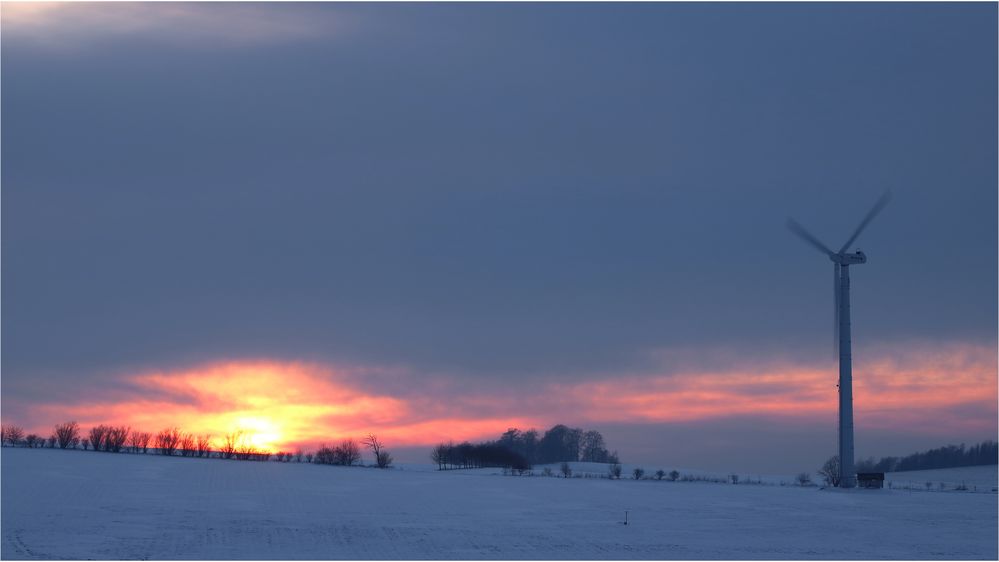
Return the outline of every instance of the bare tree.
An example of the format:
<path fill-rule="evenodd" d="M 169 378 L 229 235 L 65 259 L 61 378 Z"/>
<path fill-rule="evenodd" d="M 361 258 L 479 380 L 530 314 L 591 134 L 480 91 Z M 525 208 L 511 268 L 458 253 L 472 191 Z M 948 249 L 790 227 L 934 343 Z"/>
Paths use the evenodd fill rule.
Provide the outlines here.
<path fill-rule="evenodd" d="M 152 434 L 148 432 L 141 432 L 136 435 L 138 448 L 141 448 L 141 453 L 146 454 L 148 450 L 149 444 L 152 439 Z"/>
<path fill-rule="evenodd" d="M 194 456 L 196 453 L 195 437 L 190 433 L 184 432 L 181 435 L 178 447 L 182 456 Z"/>
<path fill-rule="evenodd" d="M 223 443 L 219 451 L 222 458 L 228 459 L 233 457 L 236 451 L 238 445 L 242 440 L 242 431 L 235 431 L 226 434 L 224 437 Z"/>
<path fill-rule="evenodd" d="M 128 442 L 130 447 L 134 453 L 139 453 L 141 448 L 144 453 L 152 436 L 148 433 L 134 430 L 129 435 Z"/>
<path fill-rule="evenodd" d="M 305 458 L 307 463 L 312 463 L 313 461 L 313 454 L 310 452 L 305 454 Z"/>
<path fill-rule="evenodd" d="M 73 440 L 79 437 L 80 430 L 78 423 L 73 421 L 55 425 L 54 434 L 58 442 L 59 447 L 63 449 L 69 447 Z"/>
<path fill-rule="evenodd" d="M 87 438 L 82 438 L 81 437 L 80 442 L 82 446 L 85 451 L 90 449 L 89 448 L 90 443 Z"/>
<path fill-rule="evenodd" d="M 636 480 L 640 480 L 644 475 L 644 469 L 640 468 L 635 468 L 633 471 L 633 478 Z"/>
<path fill-rule="evenodd" d="M 54 448 L 57 442 L 57 438 L 53 435 L 46 440 L 46 446 L 49 448 Z"/>
<path fill-rule="evenodd" d="M 106 437 L 107 433 L 110 428 L 107 426 L 102 424 L 91 428 L 88 438 L 94 451 L 99 451 L 104 450 Z"/>
<path fill-rule="evenodd" d="M 660 469 L 655 472 L 655 476 L 657 480 L 662 480 L 665 476 L 666 474 L 664 470 Z"/>
<path fill-rule="evenodd" d="M 211 434 L 204 434 L 197 437 L 197 444 L 196 442 L 197 452 L 199 457 L 206 457 L 210 455 L 211 439 Z"/>
<path fill-rule="evenodd" d="M 160 431 L 156 437 L 156 445 L 162 455 L 173 455 L 179 446 L 181 438 L 181 431 L 177 428 L 167 428 Z"/>
<path fill-rule="evenodd" d="M 800 472 L 796 477 L 797 482 L 801 486 L 808 486 L 812 484 L 811 477 L 810 473 L 804 472 Z"/>
<path fill-rule="evenodd" d="M 259 457 L 261 454 L 253 444 L 251 440 L 244 432 L 237 432 L 237 441 L 235 447 L 235 458 L 242 460 L 250 460 Z"/>
<path fill-rule="evenodd" d="M 303 453 L 302 449 L 297 449 L 295 453 L 295 458 L 296 462 L 300 463 L 302 462 L 304 453 Z"/>
<path fill-rule="evenodd" d="M 21 442 L 25 437 L 25 432 L 23 428 L 19 426 L 9 424 L 5 424 L 0 431 L 2 435 L 2 443 L 14 446 Z"/>
<path fill-rule="evenodd" d="M 249 460 L 260 454 L 254 445 L 247 441 L 243 441 L 236 449 L 235 456 L 238 460 Z"/>
<path fill-rule="evenodd" d="M 569 478 L 572 474 L 572 470 L 568 462 L 562 462 L 560 466 L 560 470 L 564 478 Z"/>
<path fill-rule="evenodd" d="M 32 433 L 25 436 L 23 440 L 26 446 L 30 448 L 40 447 L 39 446 L 44 443 L 44 439 L 37 435 Z"/>
<path fill-rule="evenodd" d="M 111 452 L 117 453 L 121 451 L 125 443 L 130 432 L 130 428 L 126 426 L 118 426 L 116 427 L 109 427 L 105 436 L 105 450 Z"/>
<path fill-rule="evenodd" d="M 336 464 L 337 457 L 336 456 L 336 452 L 334 448 L 325 444 L 321 444 L 315 454 L 314 461 L 317 464 Z"/>
<path fill-rule="evenodd" d="M 392 459 L 390 454 L 384 449 L 384 445 L 380 442 L 376 436 L 372 434 L 368 434 L 363 441 L 364 445 L 371 449 L 374 455 L 377 467 L 380 468 L 387 468 L 391 463 Z"/>
<path fill-rule="evenodd" d="M 432 461 L 437 464 L 440 471 L 444 469 L 448 459 L 449 445 L 444 443 L 440 443 L 432 449 L 431 456 Z"/>
<path fill-rule="evenodd" d="M 335 453 L 336 464 L 351 466 L 355 464 L 361 460 L 360 448 L 356 442 L 352 439 L 344 439 L 335 449 Z"/>
<path fill-rule="evenodd" d="M 828 459 L 818 471 L 819 475 L 822 476 L 828 486 L 838 487 L 840 480 L 840 464 L 838 454 Z"/>
<path fill-rule="evenodd" d="M 669 474 L 669 479 L 674 482 L 677 481 L 680 475 L 678 471 L 674 470 L 671 470 Z"/>

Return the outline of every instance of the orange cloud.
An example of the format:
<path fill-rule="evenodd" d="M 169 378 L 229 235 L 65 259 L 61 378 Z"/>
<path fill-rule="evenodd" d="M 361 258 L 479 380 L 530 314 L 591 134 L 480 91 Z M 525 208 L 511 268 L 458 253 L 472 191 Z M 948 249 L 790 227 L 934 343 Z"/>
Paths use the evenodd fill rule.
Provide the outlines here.
<path fill-rule="evenodd" d="M 308 446 L 345 437 L 358 437 L 372 431 L 395 445 L 406 446 L 450 439 L 472 439 L 495 433 L 495 428 L 529 424 L 534 421 L 518 416 L 478 419 L 444 418 L 426 419 L 409 400 L 363 392 L 346 383 L 346 373 L 314 364 L 253 361 L 209 364 L 186 371 L 145 373 L 126 378 L 140 390 L 138 396 L 157 396 L 114 402 L 96 402 L 76 404 L 47 404 L 40 406 L 46 417 L 54 419 L 75 418 L 86 426 L 102 423 L 123 424 L 149 431 L 176 426 L 198 434 L 212 434 L 218 441 L 224 434 L 242 430 L 258 448 L 271 451 L 294 446 Z"/>
<path fill-rule="evenodd" d="M 838 367 L 833 365 L 820 369 L 788 365 L 755 367 L 751 370 L 716 373 L 697 372 L 658 376 L 635 376 L 612 380 L 560 386 L 556 392 L 571 396 L 588 418 L 597 421 L 616 421 L 674 422 L 744 415 L 835 418 L 838 410 Z M 915 430 L 930 430 L 958 426 L 982 430 L 994 429 L 997 393 L 997 364 L 995 350 L 985 346 L 949 345 L 933 351 L 897 352 L 856 363 L 854 371 L 854 399 L 856 420 L 859 426 L 893 428 L 906 425 Z M 994 412 L 989 418 L 979 415 L 964 419 L 939 419 L 960 417 L 955 411 L 968 406 L 969 413 Z"/>
<path fill-rule="evenodd" d="M 39 405 L 40 417 L 53 423 L 74 417 L 85 426 L 101 423 L 125 424 L 149 431 L 176 426 L 192 432 L 220 436 L 236 430 L 246 431 L 259 448 L 273 451 L 375 433 L 394 446 L 425 445 L 444 440 L 493 438 L 508 427 L 545 427 L 558 422 L 593 425 L 603 423 L 667 423 L 750 416 L 835 420 L 837 408 L 836 370 L 834 364 L 821 369 L 785 363 L 716 372 L 616 376 L 594 381 L 542 384 L 524 390 L 512 388 L 499 393 L 450 390 L 440 377 L 412 381 L 405 397 L 362 390 L 356 383 L 358 372 L 315 364 L 268 361 L 219 362 L 177 372 L 152 372 L 128 376 L 124 382 L 136 390 L 133 399 Z M 855 405 L 857 426 L 934 433 L 946 430 L 995 431 L 997 389 L 996 354 L 989 346 L 952 345 L 924 352 L 885 352 L 875 359 L 863 358 L 855 369 Z"/>

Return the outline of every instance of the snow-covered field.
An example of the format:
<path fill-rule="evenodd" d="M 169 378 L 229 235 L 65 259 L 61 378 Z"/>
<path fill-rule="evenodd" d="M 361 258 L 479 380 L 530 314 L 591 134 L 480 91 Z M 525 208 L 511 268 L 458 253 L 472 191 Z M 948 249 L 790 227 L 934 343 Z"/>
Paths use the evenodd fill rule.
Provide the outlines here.
<path fill-rule="evenodd" d="M 997 495 L 989 493 L 920 493 L 897 490 L 826 490 L 781 486 L 502 476 L 490 471 L 439 472 L 406 467 L 390 470 L 52 450 L 1 449 L 2 558 L 199 559 L 878 559 L 997 559 Z M 621 524 L 628 509 L 630 525 Z"/>
<path fill-rule="evenodd" d="M 970 491 L 981 492 L 991 492 L 996 490 L 999 485 L 999 468 L 996 464 L 995 465 L 979 466 L 932 470 L 886 473 L 886 486 L 889 481 L 895 487 L 910 487 L 914 489 L 927 488 L 926 483 L 932 484 L 927 489 L 940 490 L 942 484 L 944 490 L 952 490 L 962 485 Z"/>

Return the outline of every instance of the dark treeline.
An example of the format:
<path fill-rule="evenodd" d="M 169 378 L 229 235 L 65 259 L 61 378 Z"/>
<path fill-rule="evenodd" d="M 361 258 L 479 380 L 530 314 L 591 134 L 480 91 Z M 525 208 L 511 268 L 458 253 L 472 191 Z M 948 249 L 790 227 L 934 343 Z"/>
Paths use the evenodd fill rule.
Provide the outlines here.
<path fill-rule="evenodd" d="M 518 470 L 526 470 L 530 468 L 530 463 L 520 454 L 494 442 L 475 444 L 464 442 L 456 445 L 452 443 L 437 445 L 432 451 L 431 457 L 440 470 L 466 468 L 503 467 Z"/>
<path fill-rule="evenodd" d="M 460 468 L 502 467 L 525 471 L 535 464 L 582 461 L 586 462 L 619 463 L 617 453 L 608 452 L 602 435 L 596 431 L 586 431 L 557 424 L 542 435 L 535 429 L 524 431 L 512 428 L 503 433 L 498 440 L 475 444 L 466 442 L 458 444 L 441 443 L 432 450 L 431 457 L 441 470 Z"/>
<path fill-rule="evenodd" d="M 254 461 L 269 461 L 273 458 L 279 462 L 303 462 L 319 464 L 340 464 L 350 466 L 361 464 L 361 448 L 353 439 L 345 439 L 337 447 L 321 446 L 315 455 L 304 451 L 270 453 L 255 446 L 251 434 L 239 430 L 228 433 L 216 440 L 209 434 L 197 435 L 175 428 L 166 428 L 154 435 L 124 426 L 96 425 L 85 434 L 77 422 L 73 421 L 56 425 L 51 436 L 46 438 L 33 434 L 27 434 L 22 427 L 12 424 L 0 424 L 0 445 L 14 447 L 76 449 L 114 453 L 155 454 L 166 456 L 196 457 Z M 372 434 L 368 434 L 360 443 L 372 452 L 377 468 L 389 468 L 393 460 L 382 441 Z"/>
<path fill-rule="evenodd" d="M 990 440 L 966 448 L 965 444 L 957 445 L 950 445 L 913 454 L 903 457 L 884 457 L 877 461 L 872 457 L 856 462 L 856 472 L 894 472 L 951 468 L 969 466 L 999 464 L 999 444 Z"/>
<path fill-rule="evenodd" d="M 560 462 L 573 462 L 577 461 L 607 463 L 619 463 L 617 452 L 612 453 L 608 452 L 603 436 L 596 430 L 585 431 L 579 428 L 571 428 L 558 423 L 539 437 L 538 431 L 534 429 L 524 431 L 512 428 L 503 433 L 496 443 L 522 455 L 531 464 L 546 464 Z"/>

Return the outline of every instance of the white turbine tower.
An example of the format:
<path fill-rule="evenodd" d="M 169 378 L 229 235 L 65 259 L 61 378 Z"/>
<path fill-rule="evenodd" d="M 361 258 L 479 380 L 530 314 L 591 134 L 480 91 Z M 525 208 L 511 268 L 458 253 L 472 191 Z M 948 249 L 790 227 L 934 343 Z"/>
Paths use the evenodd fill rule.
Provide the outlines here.
<path fill-rule="evenodd" d="M 886 206 L 891 197 L 890 192 L 885 192 L 866 216 L 851 236 L 838 252 L 834 252 L 792 219 L 788 219 L 788 228 L 828 256 L 834 265 L 835 327 L 838 335 L 836 339 L 839 359 L 839 433 L 840 487 L 849 488 L 856 486 L 856 476 L 854 472 L 854 444 L 852 382 L 852 371 L 850 311 L 850 289 L 849 266 L 866 263 L 867 257 L 861 250 L 848 254 L 847 249 L 880 211 Z"/>

